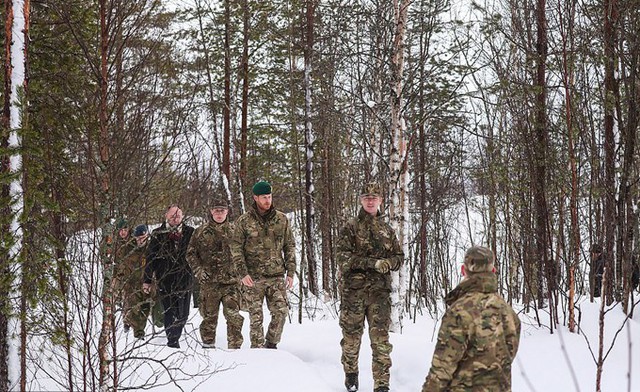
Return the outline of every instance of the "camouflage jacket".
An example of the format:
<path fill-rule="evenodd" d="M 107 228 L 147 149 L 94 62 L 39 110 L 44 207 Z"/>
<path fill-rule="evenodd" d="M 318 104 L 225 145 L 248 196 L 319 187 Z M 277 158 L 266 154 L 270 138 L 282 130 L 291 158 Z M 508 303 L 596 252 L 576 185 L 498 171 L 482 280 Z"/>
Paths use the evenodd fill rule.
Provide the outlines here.
<path fill-rule="evenodd" d="M 448 391 L 452 392 L 483 391 L 495 391 L 506 392 L 511 391 L 511 365 L 518 349 L 520 333 L 520 321 L 516 313 L 497 293 L 497 277 L 493 272 L 471 274 L 444 298 L 448 308 L 443 318 L 430 370 L 421 392 Z"/>
<path fill-rule="evenodd" d="M 212 218 L 208 221 L 196 229 L 189 244 L 187 255 L 187 260 L 193 271 L 194 275 L 201 283 L 206 282 L 210 282 L 226 284 L 232 284 L 240 281 L 240 277 L 237 269 L 232 262 L 229 246 L 230 239 L 233 231 L 233 224 L 227 220 L 222 223 L 217 223 Z"/>
<path fill-rule="evenodd" d="M 375 217 L 365 211 L 361 208 L 357 217 L 353 218 L 342 228 L 338 244 L 337 258 L 340 268 L 343 289 L 358 289 L 367 287 L 391 290 L 391 277 L 389 273 L 381 274 L 375 270 L 375 262 L 380 259 L 386 259 L 390 261 L 392 270 L 398 270 L 402 264 L 404 255 L 395 233 L 389 224 L 384 220 L 385 216 L 380 213 Z"/>
<path fill-rule="evenodd" d="M 146 265 L 146 256 L 147 244 L 139 247 L 135 239 L 131 239 L 119 247 L 116 253 L 116 258 L 115 275 L 120 283 L 138 288 L 142 286 L 144 274 L 144 270 Z"/>
<path fill-rule="evenodd" d="M 293 277 L 296 271 L 295 244 L 290 223 L 285 214 L 272 208 L 263 216 L 259 214 L 254 202 L 254 207 L 236 220 L 231 243 L 231 253 L 234 264 L 238 267 L 241 277 L 249 275 L 253 278 L 283 276 Z"/>

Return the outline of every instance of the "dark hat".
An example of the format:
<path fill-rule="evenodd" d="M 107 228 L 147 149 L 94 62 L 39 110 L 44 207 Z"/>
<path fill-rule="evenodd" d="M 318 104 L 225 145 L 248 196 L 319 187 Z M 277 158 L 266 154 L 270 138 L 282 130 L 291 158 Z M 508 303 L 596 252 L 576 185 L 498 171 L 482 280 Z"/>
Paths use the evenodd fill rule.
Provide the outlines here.
<path fill-rule="evenodd" d="M 252 189 L 253 194 L 257 196 L 262 195 L 270 194 L 272 193 L 272 189 L 271 184 L 265 181 L 260 181 L 255 184 L 254 185 Z"/>
<path fill-rule="evenodd" d="M 124 228 L 128 228 L 128 224 L 127 220 L 123 217 L 122 217 L 118 219 L 116 223 L 116 228 L 119 230 Z"/>
<path fill-rule="evenodd" d="M 381 197 L 382 195 L 381 185 L 375 182 L 370 182 L 365 184 L 364 185 L 361 190 L 360 196 L 376 196 Z"/>
<path fill-rule="evenodd" d="M 465 271 L 469 273 L 489 272 L 493 271 L 494 265 L 494 255 L 492 251 L 488 248 L 481 246 L 473 246 L 467 250 L 465 254 L 464 261 Z"/>
<path fill-rule="evenodd" d="M 598 243 L 595 243 L 591 245 L 590 252 L 593 253 L 602 253 L 603 251 L 602 245 Z"/>
<path fill-rule="evenodd" d="M 142 236 L 148 233 L 148 229 L 147 225 L 143 224 L 141 224 L 136 226 L 133 232 L 133 236 L 136 237 Z"/>
<path fill-rule="evenodd" d="M 222 198 L 216 198 L 212 201 L 210 209 L 219 208 L 223 208 L 228 209 L 229 207 L 227 200 L 226 200 Z"/>

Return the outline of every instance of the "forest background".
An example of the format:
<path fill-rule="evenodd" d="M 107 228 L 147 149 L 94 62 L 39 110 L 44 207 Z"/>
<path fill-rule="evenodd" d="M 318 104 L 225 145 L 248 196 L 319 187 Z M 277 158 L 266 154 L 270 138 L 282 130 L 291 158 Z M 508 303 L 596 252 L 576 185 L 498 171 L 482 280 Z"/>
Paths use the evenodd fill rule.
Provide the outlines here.
<path fill-rule="evenodd" d="M 92 1 L 25 0 L 18 11 L 6 0 L 2 14 L 3 64 L 0 202 L 0 362 L 8 363 L 10 337 L 20 340 L 20 383 L 24 391 L 28 378 L 28 343 L 33 335 L 45 336 L 68 353 L 69 384 L 75 385 L 73 373 L 78 371 L 101 387 L 117 384 L 113 364 L 114 317 L 111 287 L 113 222 L 123 216 L 136 223 L 159 222 L 168 204 L 179 203 L 188 216 L 202 217 L 211 198 L 226 195 L 234 219 L 248 208 L 251 184 L 264 178 L 273 184 L 275 207 L 293 214 L 299 232 L 301 253 L 297 299 L 299 323 L 308 316 L 309 300 L 339 301 L 335 246 L 341 225 L 356 213 L 358 189 L 363 182 L 376 179 L 386 188 L 385 209 L 405 249 L 406 265 L 394 278 L 394 329 L 419 312 L 438 313 L 438 302 L 454 284 L 450 279 L 458 264 L 449 242 L 453 226 L 452 208 L 484 200 L 484 231 L 475 235 L 469 230 L 469 244 L 486 244 L 497 253 L 501 294 L 538 314 L 537 322 L 553 332 L 560 323 L 575 332 L 575 300 L 591 293 L 589 243 L 602 243 L 607 259 L 604 303 L 620 302 L 625 312 L 632 312 L 634 300 L 629 280 L 638 243 L 638 103 L 640 99 L 639 0 L 496 0 L 476 1 L 420 0 L 340 1 L 294 0 Z M 72 334 L 76 312 L 99 307 L 99 342 L 79 339 Z M 86 302 L 74 300 L 74 283 L 70 276 L 78 262 L 90 273 Z M 91 255 L 79 261 L 68 254 L 69 242 L 78 232 L 89 232 Z M 12 46 L 21 45 L 24 79 L 19 86 L 12 85 Z M 0 391 L 9 385 L 8 366 L 0 366 Z M 24 14 L 24 28 L 17 33 L 13 28 L 15 14 Z M 82 347 L 82 366 L 75 368 L 76 347 Z"/>

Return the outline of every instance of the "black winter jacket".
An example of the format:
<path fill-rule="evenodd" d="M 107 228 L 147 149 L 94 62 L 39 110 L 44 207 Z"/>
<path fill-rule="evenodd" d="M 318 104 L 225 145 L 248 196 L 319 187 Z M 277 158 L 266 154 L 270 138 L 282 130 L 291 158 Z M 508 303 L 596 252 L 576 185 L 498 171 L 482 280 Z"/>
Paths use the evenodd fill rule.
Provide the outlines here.
<path fill-rule="evenodd" d="M 151 283 L 154 273 L 156 277 L 160 291 L 166 293 L 174 293 L 178 291 L 182 291 L 191 290 L 193 282 L 193 273 L 186 259 L 187 250 L 189 242 L 194 231 L 193 227 L 183 224 L 181 234 L 172 233 L 171 228 L 165 223 L 153 231 L 150 240 L 147 253 L 147 262 L 144 275 L 144 283 Z"/>

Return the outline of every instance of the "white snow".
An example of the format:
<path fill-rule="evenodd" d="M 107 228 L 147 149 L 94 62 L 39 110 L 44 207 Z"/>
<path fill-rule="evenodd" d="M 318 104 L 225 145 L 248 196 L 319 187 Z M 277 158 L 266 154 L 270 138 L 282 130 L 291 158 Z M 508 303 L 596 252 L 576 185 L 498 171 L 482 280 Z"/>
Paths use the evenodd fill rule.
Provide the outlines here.
<path fill-rule="evenodd" d="M 244 333 L 245 341 L 241 350 L 227 350 L 225 324 L 222 315 L 218 326 L 217 349 L 200 348 L 198 328 L 200 317 L 196 309 L 192 309 L 190 320 L 182 337 L 180 351 L 164 347 L 165 338 L 161 333 L 140 345 L 129 335 L 120 342 L 120 351 L 131 350 L 129 355 L 144 359 L 129 359 L 120 374 L 124 385 L 139 386 L 141 381 L 151 379 L 153 371 L 164 374 L 152 391 L 183 391 L 282 392 L 292 391 L 321 392 L 343 391 L 343 373 L 340 361 L 340 344 L 341 334 L 337 320 L 330 317 L 317 321 L 287 322 L 278 350 L 250 349 L 248 335 L 248 316 L 245 312 Z M 520 348 L 513 367 L 513 391 L 595 391 L 596 366 L 587 344 L 590 344 L 596 356 L 599 303 L 580 303 L 582 317 L 580 325 L 584 334 L 571 334 L 564 326 L 551 335 L 545 327 L 539 328 L 531 316 L 519 314 L 523 325 Z M 393 365 L 391 371 L 391 391 L 420 391 L 429 368 L 438 326 L 428 315 L 422 315 L 415 322 L 407 320 L 402 334 L 391 334 Z M 640 316 L 636 316 L 623 327 L 605 363 L 602 386 L 602 391 L 640 391 L 640 380 L 632 378 L 630 388 L 628 374 L 632 363 L 636 370 L 640 359 L 640 345 L 630 343 L 640 341 Z M 365 330 L 360 357 L 360 391 L 371 391 L 373 387 L 369 341 Z M 607 335 L 605 352 L 625 319 L 619 305 L 606 314 Z M 172 364 L 171 372 L 179 381 L 168 384 L 167 372 L 162 370 L 159 364 L 144 357 L 149 357 Z M 269 319 L 268 310 L 265 314 L 265 327 Z"/>

